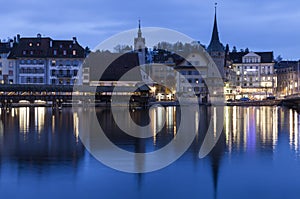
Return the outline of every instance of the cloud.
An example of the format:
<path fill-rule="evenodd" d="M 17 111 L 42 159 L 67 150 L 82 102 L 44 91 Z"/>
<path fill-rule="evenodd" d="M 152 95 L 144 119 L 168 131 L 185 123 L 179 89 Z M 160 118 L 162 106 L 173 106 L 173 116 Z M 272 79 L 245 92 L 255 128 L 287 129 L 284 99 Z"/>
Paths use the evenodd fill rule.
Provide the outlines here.
<path fill-rule="evenodd" d="M 28 0 L 13 0 L 9 3 L 1 5 L 0 22 L 1 29 L 0 38 L 12 37 L 18 33 L 28 36 L 33 36 L 37 33 L 53 37 L 62 38 L 78 37 L 83 46 L 87 45 L 92 47 L 98 44 L 99 40 L 103 40 L 119 32 L 137 27 L 137 19 L 141 18 L 143 26 L 170 28 L 184 33 L 206 45 L 210 40 L 213 22 L 214 8 L 214 1 L 200 0 L 169 0 L 161 1 L 157 0 L 147 1 L 120 1 L 114 0 L 110 1 L 98 0 L 73 1 L 69 0 L 53 1 Z M 296 59 L 300 54 L 300 48 L 298 48 L 300 41 L 297 32 L 299 32 L 300 2 L 295 0 L 279 1 L 255 0 L 249 1 L 230 0 L 218 2 L 218 22 L 220 37 L 224 44 L 228 43 L 241 48 L 244 46 L 254 48 L 273 50 L 278 54 L 283 54 Z"/>

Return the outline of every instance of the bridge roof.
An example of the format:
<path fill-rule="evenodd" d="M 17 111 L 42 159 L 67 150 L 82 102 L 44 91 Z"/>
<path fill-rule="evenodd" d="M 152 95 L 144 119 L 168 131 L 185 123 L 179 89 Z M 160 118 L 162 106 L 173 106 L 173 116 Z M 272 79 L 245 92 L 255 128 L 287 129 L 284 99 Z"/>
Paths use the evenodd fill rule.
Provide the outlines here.
<path fill-rule="evenodd" d="M 68 85 L 38 85 L 22 84 L 24 85 L 18 84 L 0 84 L 0 92 L 73 92 L 74 88 L 74 86 Z M 119 87 L 111 86 L 97 86 L 99 87 L 93 86 L 76 86 L 76 90 L 79 91 L 90 92 L 94 92 L 95 90 L 98 92 L 111 92 L 115 91 L 124 92 L 130 91 L 132 87 L 124 86 L 117 86 Z M 138 87 L 137 92 L 146 92 L 150 90 L 150 88 L 146 85 L 139 84 Z"/>

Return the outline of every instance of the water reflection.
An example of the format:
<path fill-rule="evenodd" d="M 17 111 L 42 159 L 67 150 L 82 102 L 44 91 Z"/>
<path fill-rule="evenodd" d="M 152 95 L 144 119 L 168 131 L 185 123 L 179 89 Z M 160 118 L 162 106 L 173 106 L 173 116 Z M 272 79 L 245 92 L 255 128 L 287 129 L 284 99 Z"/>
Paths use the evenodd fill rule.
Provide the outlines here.
<path fill-rule="evenodd" d="M 198 110 L 191 107 L 190 113 L 193 117 L 189 130 L 195 132 L 195 138 L 193 143 L 184 155 L 172 165 L 156 173 L 128 175 L 117 172 L 104 166 L 85 153 L 85 150 L 79 139 L 80 129 L 80 119 L 76 112 L 66 108 L 61 112 L 44 107 L 34 108 L 12 108 L 9 112 L 1 110 L 0 115 L 0 183 L 7 175 L 7 179 L 14 178 L 17 172 L 17 183 L 10 185 L 14 188 L 18 188 L 20 179 L 31 183 L 46 184 L 51 175 L 56 175 L 57 179 L 64 179 L 69 180 L 71 172 L 72 180 L 80 185 L 77 190 L 94 190 L 98 198 L 99 190 L 104 198 L 121 198 L 116 196 L 116 186 L 129 194 L 123 197 L 138 198 L 151 198 L 156 197 L 167 198 L 161 192 L 168 192 L 168 197 L 179 198 L 192 198 L 197 194 L 206 198 L 231 198 L 225 196 L 226 191 L 231 192 L 239 188 L 244 196 L 238 198 L 251 198 L 246 189 L 248 185 L 253 188 L 258 187 L 261 192 L 275 193 L 277 189 L 264 190 L 260 188 L 269 185 L 260 179 L 275 183 L 276 179 L 280 178 L 281 190 L 288 190 L 284 185 L 299 185 L 299 171 L 290 165 L 299 165 L 298 157 L 300 148 L 299 137 L 299 115 L 296 111 L 280 107 L 224 107 L 224 129 L 216 145 L 208 156 L 202 159 L 197 158 L 211 118 L 213 122 L 214 134 L 216 133 L 216 110 L 212 107 L 202 107 Z M 98 120 L 109 139 L 119 147 L 129 151 L 142 153 L 156 151 L 167 145 L 171 140 L 176 139 L 176 134 L 180 124 L 180 107 L 158 107 L 148 110 L 138 109 L 132 110 L 131 117 L 138 125 L 145 125 L 149 123 L 149 118 L 154 120 L 150 129 L 153 137 L 145 139 L 140 139 L 126 135 L 115 123 L 109 108 L 97 108 Z M 72 185 L 64 188 L 69 197 L 80 198 Z M 179 187 L 186 190 L 182 195 L 174 191 L 174 187 Z M 146 158 L 143 162 L 138 162 L 137 166 L 142 169 L 147 162 Z M 124 119 L 124 115 L 121 109 L 116 118 Z M 199 187 L 207 191 L 204 195 L 199 194 Z M 31 186 L 29 190 L 35 191 L 36 187 Z M 47 176 L 44 180 L 39 176 Z M 176 182 L 184 184 L 180 187 Z M 288 159 L 292 155 L 292 160 Z M 91 184 L 86 182 L 91 180 Z"/>
<path fill-rule="evenodd" d="M 225 127 L 224 125 L 226 140 L 226 145 L 230 153 L 232 150 L 239 151 L 246 151 L 250 152 L 262 148 L 274 150 L 277 144 L 278 140 L 278 128 L 280 127 L 278 123 L 278 115 L 284 118 L 284 115 L 287 110 L 276 107 L 225 107 Z M 294 111 L 290 110 L 292 114 L 298 114 Z"/>
<path fill-rule="evenodd" d="M 76 168 L 84 153 L 84 148 L 82 144 L 78 142 L 78 128 L 76 128 L 76 124 L 78 123 L 73 115 L 71 110 L 64 110 L 63 112 L 59 112 L 50 108 L 40 107 L 23 107 L 19 108 L 13 108 L 8 112 L 1 110 L 0 131 L 0 153 L 1 159 L 18 165 L 18 169 L 24 170 L 31 168 L 35 168 L 41 171 L 50 167 L 61 163 L 67 165 L 69 164 L 72 168 Z"/>

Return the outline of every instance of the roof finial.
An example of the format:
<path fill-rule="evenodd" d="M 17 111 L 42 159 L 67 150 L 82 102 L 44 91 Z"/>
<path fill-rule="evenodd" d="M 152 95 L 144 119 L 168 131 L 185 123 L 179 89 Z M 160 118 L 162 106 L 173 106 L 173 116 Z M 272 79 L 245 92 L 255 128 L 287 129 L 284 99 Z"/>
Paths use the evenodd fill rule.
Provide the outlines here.
<path fill-rule="evenodd" d="M 140 20 L 140 19 L 139 17 L 138 24 L 138 28 L 141 29 Z"/>
<path fill-rule="evenodd" d="M 141 22 L 139 17 L 138 24 L 138 37 L 142 37 L 141 26 Z"/>

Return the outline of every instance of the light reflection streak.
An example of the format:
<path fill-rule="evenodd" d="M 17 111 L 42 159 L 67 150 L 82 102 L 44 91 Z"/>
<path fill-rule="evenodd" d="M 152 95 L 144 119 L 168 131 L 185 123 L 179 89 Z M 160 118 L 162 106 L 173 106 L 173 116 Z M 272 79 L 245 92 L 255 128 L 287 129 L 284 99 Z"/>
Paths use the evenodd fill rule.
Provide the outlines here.
<path fill-rule="evenodd" d="M 79 128 L 78 124 L 79 126 L 78 116 L 77 112 L 74 112 L 73 117 L 73 123 L 74 135 L 76 139 L 76 143 L 78 143 L 79 139 Z"/>
<path fill-rule="evenodd" d="M 29 128 L 29 107 L 20 107 L 19 110 L 20 114 L 19 119 L 20 130 L 23 134 L 24 132 L 24 137 L 27 132 Z M 25 140 L 25 137 L 24 138 Z"/>
<path fill-rule="evenodd" d="M 37 130 L 37 131 L 39 134 L 43 131 L 44 127 L 45 117 L 45 108 L 43 107 L 36 107 L 34 108 L 35 112 L 35 126 Z"/>

